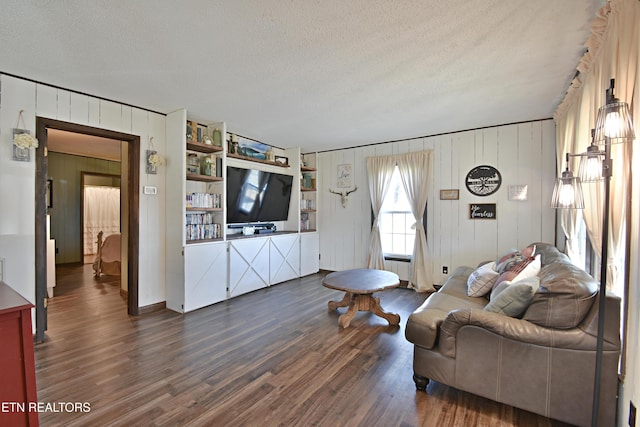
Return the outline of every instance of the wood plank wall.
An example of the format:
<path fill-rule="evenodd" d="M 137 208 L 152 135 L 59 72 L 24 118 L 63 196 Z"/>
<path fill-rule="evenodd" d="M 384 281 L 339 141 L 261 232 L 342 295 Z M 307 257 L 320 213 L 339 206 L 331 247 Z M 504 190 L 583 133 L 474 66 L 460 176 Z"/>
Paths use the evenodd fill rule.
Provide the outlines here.
<path fill-rule="evenodd" d="M 120 162 L 53 152 L 49 152 L 48 170 L 53 186 L 53 200 L 52 207 L 48 210 L 51 222 L 51 238 L 55 239 L 57 251 L 56 258 L 56 264 L 83 262 L 83 249 L 81 245 L 81 222 L 82 208 L 81 204 L 82 182 L 81 176 L 82 172 L 90 172 L 120 175 Z"/>
<path fill-rule="evenodd" d="M 447 266 L 450 272 L 459 265 L 474 265 L 483 260 L 491 259 L 511 247 L 519 248 L 536 241 L 555 242 L 555 211 L 549 207 L 556 173 L 555 146 L 555 125 L 552 119 L 507 125 L 320 153 L 318 159 L 320 254 L 320 268 L 330 270 L 340 270 L 366 266 L 371 227 L 370 202 L 365 158 L 434 149 L 430 195 L 427 211 L 427 238 L 431 256 L 435 284 L 446 278 L 442 271 L 442 266 Z M 469 170 L 476 166 L 485 164 L 496 167 L 502 175 L 502 185 L 496 194 L 484 197 L 475 196 L 467 191 L 464 180 Z M 350 195 L 347 209 L 341 206 L 339 196 L 328 193 L 329 188 L 336 190 L 337 167 L 344 163 L 353 165 L 353 184 L 358 186 L 358 190 Z M 469 203 L 497 203 L 497 220 L 469 220 L 468 215 Z M 528 185 L 528 201 L 508 201 L 508 185 Z M 409 278 L 408 263 L 390 261 L 386 269 L 397 272 L 404 281 Z M 459 189 L 460 199 L 456 201 L 439 200 L 439 189 Z"/>
<path fill-rule="evenodd" d="M 34 134 L 36 116 L 60 120 L 120 132 L 139 135 L 141 142 L 140 171 L 139 286 L 139 305 L 144 306 L 165 301 L 165 280 L 164 276 L 165 252 L 165 167 L 161 167 L 157 175 L 146 175 L 144 165 L 144 152 L 148 148 L 149 138 L 153 137 L 154 146 L 161 153 L 166 152 L 165 123 L 164 115 L 79 93 L 57 88 L 0 73 L 0 200 L 12 202 L 0 204 L 0 258 L 5 258 L 5 280 L 30 301 L 35 301 L 34 247 L 35 195 L 35 153 L 31 153 L 31 162 L 16 162 L 11 159 L 11 129 L 15 127 L 19 111 L 24 110 L 23 115 L 26 126 Z M 152 196 L 142 194 L 145 185 L 157 187 L 157 194 Z"/>

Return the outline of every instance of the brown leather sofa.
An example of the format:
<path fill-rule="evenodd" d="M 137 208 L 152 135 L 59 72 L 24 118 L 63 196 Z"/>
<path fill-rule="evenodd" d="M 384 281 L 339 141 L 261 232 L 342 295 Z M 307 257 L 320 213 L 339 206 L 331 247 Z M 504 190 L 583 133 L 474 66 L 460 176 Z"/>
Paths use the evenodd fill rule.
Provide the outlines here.
<path fill-rule="evenodd" d="M 408 340 L 414 344 L 414 380 L 418 390 L 425 390 L 430 379 L 468 392 L 561 421 L 581 426 L 591 425 L 598 318 L 599 283 L 582 270 L 572 265 L 568 257 L 549 244 L 536 243 L 536 253 L 541 254 L 540 286 L 520 319 L 482 310 L 489 301 L 486 297 L 467 297 L 467 279 L 474 269 L 469 267 L 458 267 L 437 292 L 431 295 L 408 319 L 405 333 Z M 615 426 L 618 382 L 617 370 L 620 351 L 620 298 L 608 292 L 606 301 L 604 345 L 598 426 Z"/>

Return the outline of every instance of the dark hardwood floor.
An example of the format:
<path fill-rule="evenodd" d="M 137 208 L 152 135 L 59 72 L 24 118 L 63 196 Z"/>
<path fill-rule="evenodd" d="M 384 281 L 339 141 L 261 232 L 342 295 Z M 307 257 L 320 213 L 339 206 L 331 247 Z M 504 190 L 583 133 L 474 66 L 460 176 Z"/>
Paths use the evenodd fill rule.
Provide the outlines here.
<path fill-rule="evenodd" d="M 35 348 L 38 394 L 39 402 L 89 402 L 90 412 L 40 412 L 42 426 L 254 426 L 558 426 L 562 424 L 436 383 L 430 383 L 427 393 L 416 391 L 412 379 L 412 347 L 404 336 L 404 325 L 409 314 L 423 302 L 425 295 L 401 288 L 378 293 L 384 309 L 401 315 L 401 327 L 388 327 L 386 321 L 369 313 L 360 312 L 346 329 L 338 328 L 339 313 L 327 311 L 327 300 L 342 298 L 342 293 L 323 288 L 320 275 L 313 275 L 261 290 L 183 315 L 166 310 L 137 317 L 128 317 L 125 301 L 120 297 L 118 280 L 106 277 L 97 282 L 92 276 L 91 265 L 59 268 L 55 297 L 50 300 L 47 340 Z"/>

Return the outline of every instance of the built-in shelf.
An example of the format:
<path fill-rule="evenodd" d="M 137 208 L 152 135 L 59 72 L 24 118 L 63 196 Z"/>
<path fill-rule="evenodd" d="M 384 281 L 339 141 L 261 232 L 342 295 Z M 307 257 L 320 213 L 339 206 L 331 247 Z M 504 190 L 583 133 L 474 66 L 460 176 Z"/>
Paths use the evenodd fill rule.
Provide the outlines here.
<path fill-rule="evenodd" d="M 300 190 L 300 191 L 304 192 L 308 192 L 315 191 L 317 190 L 314 188 L 301 187 Z"/>
<path fill-rule="evenodd" d="M 210 153 L 223 152 L 223 148 L 215 145 L 206 144 L 191 140 L 187 140 L 186 145 L 187 149 L 190 150 L 199 152 L 204 153 Z"/>
<path fill-rule="evenodd" d="M 203 212 L 201 211 L 212 212 L 222 212 L 223 210 L 223 208 L 212 208 L 192 207 L 188 207 L 187 206 L 186 211 L 198 211 Z"/>
<path fill-rule="evenodd" d="M 197 174 L 193 174 L 187 173 L 186 175 L 186 179 L 191 181 L 212 182 L 216 182 L 223 181 L 223 177 L 211 176 Z"/>
<path fill-rule="evenodd" d="M 231 158 L 248 161 L 264 164 L 280 167 L 284 168 L 288 168 L 291 166 L 290 165 L 277 162 L 264 160 L 250 157 L 236 154 L 227 153 L 227 158 Z"/>
<path fill-rule="evenodd" d="M 317 169 L 312 167 L 305 166 L 301 166 L 301 168 L 300 168 L 302 172 L 313 172 L 317 171 Z"/>
<path fill-rule="evenodd" d="M 301 213 L 315 213 L 316 211 L 315 209 L 311 210 L 305 209 L 300 210 Z"/>
<path fill-rule="evenodd" d="M 213 239 L 209 239 L 191 240 L 187 240 L 186 243 L 187 245 L 191 244 L 204 243 L 219 242 L 223 241 L 223 238 L 215 238 Z"/>
<path fill-rule="evenodd" d="M 307 229 L 305 230 L 301 230 L 301 233 L 305 233 L 314 232 L 317 230 L 313 229 Z"/>

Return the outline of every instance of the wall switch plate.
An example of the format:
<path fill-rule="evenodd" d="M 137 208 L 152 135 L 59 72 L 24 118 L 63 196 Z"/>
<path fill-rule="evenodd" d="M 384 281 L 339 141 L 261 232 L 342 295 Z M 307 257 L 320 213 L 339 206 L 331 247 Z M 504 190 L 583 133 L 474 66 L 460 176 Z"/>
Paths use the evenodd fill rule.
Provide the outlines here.
<path fill-rule="evenodd" d="M 443 266 L 442 269 L 443 274 L 448 274 L 448 266 Z"/>
<path fill-rule="evenodd" d="M 144 194 L 149 195 L 156 195 L 157 193 L 157 187 L 151 186 L 144 186 Z"/>

